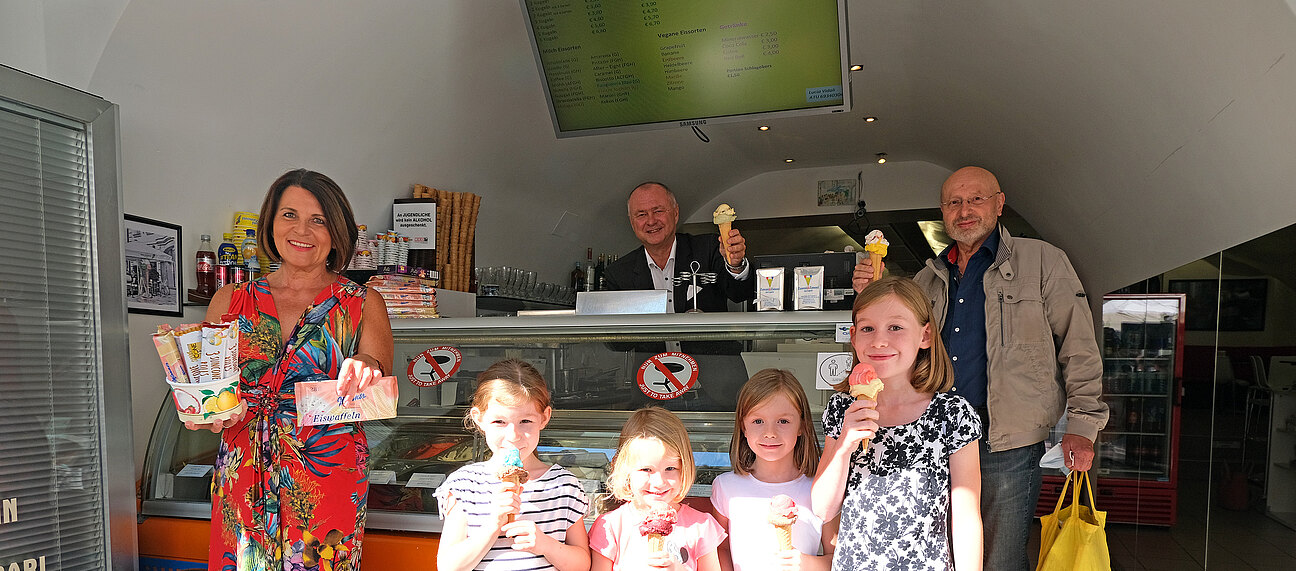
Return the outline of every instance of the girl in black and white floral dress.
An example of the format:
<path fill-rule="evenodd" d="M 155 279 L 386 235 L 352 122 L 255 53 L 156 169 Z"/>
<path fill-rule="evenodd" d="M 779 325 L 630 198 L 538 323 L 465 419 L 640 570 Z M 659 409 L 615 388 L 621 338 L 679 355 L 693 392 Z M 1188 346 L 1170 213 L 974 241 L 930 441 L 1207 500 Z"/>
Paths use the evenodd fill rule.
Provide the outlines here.
<path fill-rule="evenodd" d="M 963 398 L 946 392 L 953 385 L 953 370 L 938 333 L 933 329 L 929 300 L 910 279 L 888 278 L 871 283 L 858 294 L 852 311 L 851 344 L 858 362 L 872 366 L 885 387 L 874 400 L 850 397 L 846 380 L 838 386 L 823 414 L 825 448 L 812 489 L 814 513 L 825 520 L 842 516 L 832 569 L 867 570 L 980 570 L 982 566 L 982 531 L 979 511 L 980 481 L 977 443 L 981 425 L 973 407 Z"/>

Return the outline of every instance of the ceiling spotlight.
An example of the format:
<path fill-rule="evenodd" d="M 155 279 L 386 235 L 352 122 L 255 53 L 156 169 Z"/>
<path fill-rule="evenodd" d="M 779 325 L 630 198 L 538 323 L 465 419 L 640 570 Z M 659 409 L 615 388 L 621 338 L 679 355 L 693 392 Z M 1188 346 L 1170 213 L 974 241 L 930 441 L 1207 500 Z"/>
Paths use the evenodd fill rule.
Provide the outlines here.
<path fill-rule="evenodd" d="M 767 125 L 762 125 L 757 128 L 761 131 L 767 131 L 771 128 Z"/>
<path fill-rule="evenodd" d="M 877 164 L 883 164 L 887 162 L 887 153 L 876 153 L 876 160 Z"/>
<path fill-rule="evenodd" d="M 857 64 L 855 65 L 851 65 L 849 68 L 850 71 L 858 71 L 862 70 L 862 65 Z"/>
<path fill-rule="evenodd" d="M 876 122 L 878 119 L 874 116 L 868 116 L 864 118 L 865 123 L 866 122 L 870 122 L 868 123 Z"/>
<path fill-rule="evenodd" d="M 794 162 L 794 159 L 792 158 L 787 158 L 783 160 L 785 160 L 785 163 L 790 163 Z"/>

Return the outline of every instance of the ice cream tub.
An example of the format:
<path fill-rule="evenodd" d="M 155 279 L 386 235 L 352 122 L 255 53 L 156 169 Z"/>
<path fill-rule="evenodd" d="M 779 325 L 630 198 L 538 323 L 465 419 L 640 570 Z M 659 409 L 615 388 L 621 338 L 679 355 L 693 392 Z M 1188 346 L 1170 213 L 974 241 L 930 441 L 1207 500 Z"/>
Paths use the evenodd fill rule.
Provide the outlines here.
<path fill-rule="evenodd" d="M 219 380 L 197 383 L 179 383 L 167 381 L 172 390 L 172 396 L 180 421 L 204 424 L 232 418 L 242 413 L 246 409 L 239 388 L 240 375 L 236 374 Z"/>

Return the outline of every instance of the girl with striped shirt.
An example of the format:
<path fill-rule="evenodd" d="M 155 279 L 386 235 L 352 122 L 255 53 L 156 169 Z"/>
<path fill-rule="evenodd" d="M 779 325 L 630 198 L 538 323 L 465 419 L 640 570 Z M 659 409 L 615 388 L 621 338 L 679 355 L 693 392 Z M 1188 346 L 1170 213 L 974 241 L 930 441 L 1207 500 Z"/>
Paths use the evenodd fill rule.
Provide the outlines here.
<path fill-rule="evenodd" d="M 470 429 L 480 430 L 493 455 L 492 460 L 467 465 L 453 472 L 435 493 L 444 522 L 437 555 L 438 570 L 531 570 L 588 571 L 591 563 L 584 520 L 588 502 L 576 477 L 561 466 L 544 464 L 535 454 L 540 432 L 551 418 L 550 396 L 544 380 L 534 367 L 515 358 L 496 363 L 480 374 L 466 422 Z M 505 451 L 517 449 L 528 476 L 518 494 L 513 484 L 502 482 L 497 471 Z"/>

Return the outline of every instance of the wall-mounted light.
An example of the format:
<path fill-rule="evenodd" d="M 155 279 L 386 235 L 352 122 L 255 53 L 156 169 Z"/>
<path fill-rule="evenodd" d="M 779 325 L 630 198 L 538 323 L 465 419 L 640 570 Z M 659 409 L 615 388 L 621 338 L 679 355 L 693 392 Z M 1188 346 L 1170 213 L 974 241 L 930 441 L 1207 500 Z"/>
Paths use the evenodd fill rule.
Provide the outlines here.
<path fill-rule="evenodd" d="M 862 70 L 862 65 L 857 64 L 855 65 L 851 65 L 849 68 L 850 71 L 858 71 Z"/>
<path fill-rule="evenodd" d="M 870 122 L 869 123 L 875 122 L 877 121 L 877 117 L 873 116 L 868 116 L 864 118 L 865 123 L 866 122 Z"/>
<path fill-rule="evenodd" d="M 887 161 L 887 153 L 876 153 L 876 160 L 877 164 L 885 164 Z"/>
<path fill-rule="evenodd" d="M 763 131 L 767 131 L 771 128 L 767 125 L 762 125 L 758 127 L 758 130 Z"/>
<path fill-rule="evenodd" d="M 783 160 L 785 160 L 785 163 L 790 163 L 794 162 L 794 159 L 792 158 L 787 158 Z"/>

